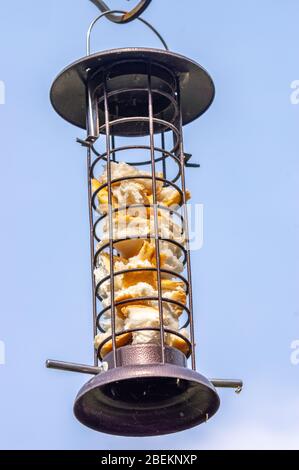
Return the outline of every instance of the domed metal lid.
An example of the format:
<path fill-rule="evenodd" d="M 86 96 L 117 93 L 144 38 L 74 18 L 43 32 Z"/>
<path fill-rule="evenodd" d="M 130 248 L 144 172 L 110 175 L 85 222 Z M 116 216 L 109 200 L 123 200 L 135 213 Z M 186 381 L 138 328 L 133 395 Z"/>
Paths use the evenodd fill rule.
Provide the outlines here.
<path fill-rule="evenodd" d="M 150 61 L 167 68 L 175 74 L 179 79 L 181 90 L 181 101 L 183 125 L 190 123 L 201 115 L 208 109 L 214 98 L 215 90 L 213 82 L 209 74 L 197 63 L 181 55 L 168 51 L 158 49 L 144 48 L 122 48 L 120 49 L 114 49 L 90 55 L 82 58 L 69 66 L 61 72 L 55 80 L 52 86 L 50 96 L 52 104 L 57 113 L 69 122 L 81 128 L 86 129 L 86 84 L 89 77 L 102 68 L 108 67 L 115 62 L 125 60 Z"/>

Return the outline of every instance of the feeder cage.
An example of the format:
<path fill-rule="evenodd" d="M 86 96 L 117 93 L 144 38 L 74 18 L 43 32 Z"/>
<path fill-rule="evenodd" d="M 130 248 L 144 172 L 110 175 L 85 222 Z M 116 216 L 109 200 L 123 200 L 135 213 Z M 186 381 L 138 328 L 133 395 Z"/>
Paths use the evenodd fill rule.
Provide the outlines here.
<path fill-rule="evenodd" d="M 93 22 L 88 33 L 87 56 L 64 69 L 54 82 L 51 91 L 51 99 L 54 109 L 67 121 L 87 131 L 86 140 L 77 140 L 87 149 L 88 185 L 90 225 L 93 311 L 93 333 L 96 347 L 93 366 L 47 360 L 47 367 L 95 375 L 79 392 L 75 401 L 74 412 L 80 422 L 95 430 L 117 435 L 134 436 L 160 435 L 183 430 L 206 421 L 215 414 L 219 406 L 219 398 L 215 387 L 231 387 L 240 390 L 243 382 L 236 380 L 207 379 L 196 371 L 194 327 L 187 203 L 189 196 L 185 181 L 185 168 L 195 166 L 184 151 L 183 140 L 183 126 L 195 120 L 207 110 L 214 98 L 214 87 L 211 77 L 202 67 L 190 59 L 169 51 L 163 39 L 159 36 L 166 49 L 132 48 L 114 49 L 90 55 L 90 34 L 97 21 L 108 13 L 103 13 Z M 155 32 L 151 25 L 139 18 Z"/>

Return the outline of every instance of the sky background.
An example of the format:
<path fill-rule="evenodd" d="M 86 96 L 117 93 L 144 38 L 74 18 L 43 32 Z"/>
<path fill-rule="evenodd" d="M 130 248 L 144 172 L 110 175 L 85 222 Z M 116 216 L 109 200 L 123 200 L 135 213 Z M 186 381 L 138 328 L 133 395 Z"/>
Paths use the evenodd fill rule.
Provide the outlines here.
<path fill-rule="evenodd" d="M 226 0 L 153 1 L 144 16 L 161 31 L 171 49 L 196 60 L 210 72 L 216 84 L 216 98 L 208 113 L 185 128 L 185 147 L 201 165 L 200 170 L 188 170 L 187 181 L 195 202 L 204 204 L 204 243 L 202 249 L 193 253 L 196 334 L 198 369 L 209 377 L 242 378 L 245 384 L 243 393 L 238 396 L 232 390 L 220 391 L 221 409 L 208 424 L 174 435 L 155 438 L 121 438 L 96 433 L 84 427 L 73 418 L 72 407 L 76 394 L 88 377 L 44 368 L 46 358 L 86 363 L 92 362 L 91 313 L 88 218 L 86 192 L 85 151 L 75 143 L 76 137 L 84 138 L 84 132 L 63 121 L 51 108 L 49 94 L 51 83 L 62 68 L 85 54 L 85 33 L 97 10 L 89 0 L 0 1 L 0 78 L 6 86 L 6 103 L 0 106 L 1 202 L 1 300 L 0 339 L 5 345 L 5 364 L 0 366 L 0 449 L 176 449 L 299 448 L 299 366 L 291 363 L 291 343 L 299 337 L 298 269 L 299 191 L 298 129 L 299 123 L 299 105 L 290 104 L 291 82 L 299 78 L 299 2 L 295 0 Z M 126 46 L 161 47 L 155 37 L 138 22 L 121 27 L 104 21 L 97 26 L 93 39 L 93 51 Z M 131 5 L 124 0 L 108 0 L 111 6 L 122 9 Z"/>

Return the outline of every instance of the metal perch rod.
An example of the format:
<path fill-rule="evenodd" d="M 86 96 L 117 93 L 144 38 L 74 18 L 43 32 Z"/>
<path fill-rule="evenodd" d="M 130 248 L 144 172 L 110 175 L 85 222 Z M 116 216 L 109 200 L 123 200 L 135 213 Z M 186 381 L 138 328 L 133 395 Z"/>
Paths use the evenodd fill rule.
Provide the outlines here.
<path fill-rule="evenodd" d="M 50 369 L 54 369 L 73 372 L 78 372 L 80 373 L 96 375 L 107 370 L 106 363 L 103 363 L 103 365 L 98 367 L 97 366 L 93 366 L 81 364 L 72 363 L 68 362 L 52 360 L 47 360 L 46 363 L 46 367 Z"/>
<path fill-rule="evenodd" d="M 87 374 L 96 375 L 103 372 L 107 371 L 107 363 L 104 362 L 100 367 L 86 365 L 53 360 L 46 360 L 46 367 L 50 369 L 54 369 Z M 242 391 L 243 386 L 243 382 L 241 380 L 233 379 L 210 379 L 210 381 L 215 387 L 220 388 L 231 388 L 235 389 L 238 393 Z"/>

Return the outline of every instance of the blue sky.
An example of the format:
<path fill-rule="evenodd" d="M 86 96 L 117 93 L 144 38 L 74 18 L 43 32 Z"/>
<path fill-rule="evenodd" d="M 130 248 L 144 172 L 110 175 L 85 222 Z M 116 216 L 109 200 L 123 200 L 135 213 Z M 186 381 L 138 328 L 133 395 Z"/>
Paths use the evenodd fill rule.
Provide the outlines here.
<path fill-rule="evenodd" d="M 201 165 L 201 170 L 188 170 L 187 178 L 194 202 L 204 204 L 204 243 L 202 249 L 193 253 L 196 333 L 198 346 L 198 369 L 209 377 L 243 378 L 246 387 L 239 397 L 229 390 L 220 392 L 222 403 L 220 411 L 208 424 L 176 435 L 141 439 L 113 437 L 95 433 L 79 424 L 72 415 L 73 401 L 86 376 L 46 370 L 43 363 L 47 357 L 87 363 L 92 361 L 91 315 L 88 224 L 85 172 L 85 151 L 75 143 L 75 137 L 84 137 L 84 133 L 60 119 L 51 108 L 48 95 L 52 81 L 63 67 L 85 54 L 85 31 L 98 10 L 87 0 L 22 1 L 1 3 L 0 28 L 0 80 L 5 84 L 6 104 L 0 105 L 1 153 L 1 299 L 0 340 L 5 346 L 5 364 L 0 366 L 0 449 L 136 449 L 299 448 L 299 366 L 291 363 L 291 342 L 299 338 L 298 268 L 299 188 L 298 134 L 299 105 L 290 104 L 291 83 L 299 77 L 298 47 L 299 41 L 298 19 L 299 5 L 296 0 L 208 1 L 188 0 L 188 8 L 180 8 L 181 2 L 154 0 L 144 16 L 162 32 L 172 50 L 187 55 L 202 64 L 212 74 L 216 87 L 216 100 L 205 116 L 185 128 L 185 147 Z M 93 42 L 93 51 L 125 46 L 159 46 L 158 42 L 140 23 L 120 27 L 104 21 L 97 28 Z M 117 8 L 127 7 L 127 1 L 109 1 Z"/>

